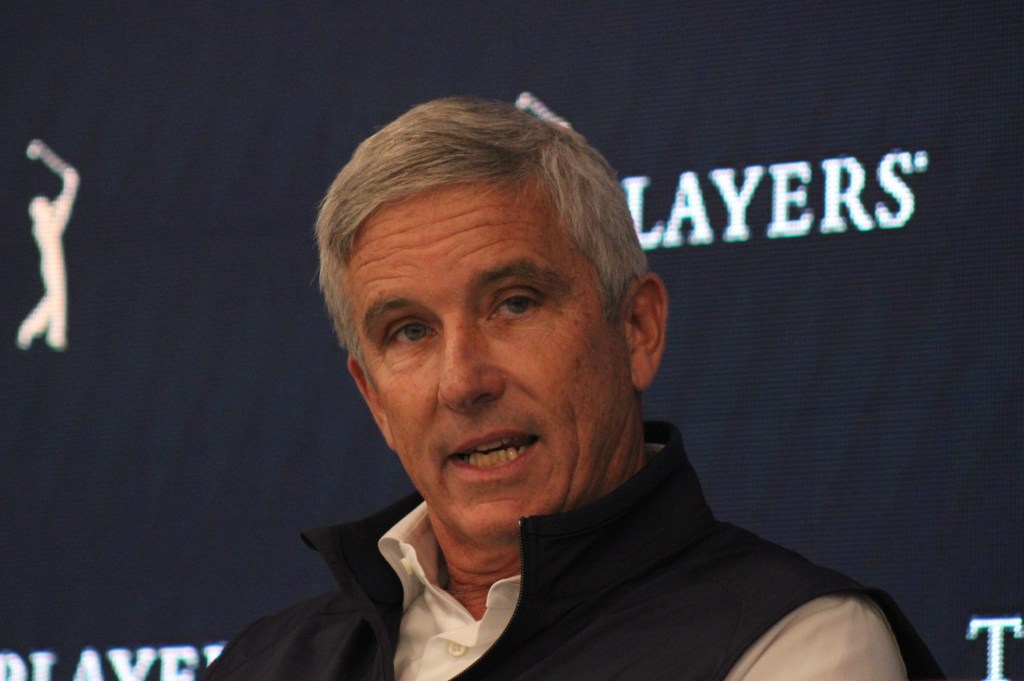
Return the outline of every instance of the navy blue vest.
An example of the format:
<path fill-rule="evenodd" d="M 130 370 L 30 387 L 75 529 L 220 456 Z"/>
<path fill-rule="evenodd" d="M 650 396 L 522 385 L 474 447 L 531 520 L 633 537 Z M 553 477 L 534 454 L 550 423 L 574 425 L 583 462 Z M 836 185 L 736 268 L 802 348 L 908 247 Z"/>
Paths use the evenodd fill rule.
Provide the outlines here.
<path fill-rule="evenodd" d="M 678 430 L 666 424 L 648 424 L 647 441 L 665 443 L 665 447 L 635 476 L 610 495 L 570 513 L 522 519 L 521 528 L 523 567 L 521 596 L 511 623 L 492 648 L 460 677 L 460 681 L 530 679 L 658 679 L 715 681 L 723 678 L 752 643 L 782 617 L 813 598 L 832 593 L 859 593 L 876 601 L 890 621 L 911 679 L 942 678 L 942 672 L 919 637 L 887 594 L 865 588 L 839 573 L 814 565 L 798 555 L 714 518 L 684 452 Z M 211 670 L 210 679 L 393 679 L 392 659 L 401 615 L 402 584 L 376 549 L 377 539 L 421 500 L 414 495 L 361 522 L 307 532 L 305 540 L 320 551 L 339 581 L 338 591 L 255 623 L 232 642 Z"/>

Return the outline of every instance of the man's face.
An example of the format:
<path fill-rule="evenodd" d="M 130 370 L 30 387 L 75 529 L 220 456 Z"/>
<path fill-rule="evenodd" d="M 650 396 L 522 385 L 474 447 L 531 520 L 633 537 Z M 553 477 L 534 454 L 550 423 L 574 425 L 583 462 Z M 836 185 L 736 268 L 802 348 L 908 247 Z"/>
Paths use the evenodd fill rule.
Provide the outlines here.
<path fill-rule="evenodd" d="M 615 324 L 606 321 L 593 268 L 531 190 L 516 196 L 482 185 L 456 185 L 426 192 L 378 211 L 362 226 L 345 277 L 363 353 L 363 364 L 350 357 L 349 367 L 390 447 L 397 452 L 413 483 L 424 498 L 437 536 L 468 545 L 515 542 L 520 517 L 568 510 L 595 499 L 618 486 L 642 465 L 642 431 L 638 393 L 651 382 L 656 364 L 635 355 L 637 329 L 629 314 Z"/>

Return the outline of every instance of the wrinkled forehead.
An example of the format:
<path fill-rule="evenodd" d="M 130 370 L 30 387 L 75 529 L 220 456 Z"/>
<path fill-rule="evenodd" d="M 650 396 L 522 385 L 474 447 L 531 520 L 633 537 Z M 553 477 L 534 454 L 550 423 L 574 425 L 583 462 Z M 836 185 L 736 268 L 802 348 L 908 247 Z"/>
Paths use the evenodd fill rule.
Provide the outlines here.
<path fill-rule="evenodd" d="M 529 193 L 511 193 L 491 186 L 457 185 L 424 192 L 381 209 L 365 222 L 355 240 L 346 272 L 349 294 L 353 299 L 364 299 L 383 289 L 393 289 L 400 285 L 407 290 L 419 283 L 448 282 L 451 286 L 462 288 L 486 273 L 525 274 L 531 269 L 523 265 L 530 262 L 534 271 L 563 271 L 569 278 L 592 266 L 563 229 L 559 227 L 549 208 Z"/>
<path fill-rule="evenodd" d="M 533 242 L 538 250 L 549 249 L 557 244 L 560 249 L 574 246 L 565 242 L 569 235 L 560 226 L 554 212 L 531 186 L 507 188 L 488 183 L 460 183 L 429 188 L 380 205 L 361 222 L 349 248 L 345 265 L 346 271 L 369 257 L 378 257 L 382 253 L 389 253 L 401 260 L 440 259 L 449 254 L 448 248 L 476 248 L 489 251 L 505 242 L 514 242 L 520 246 L 525 242 Z"/>
<path fill-rule="evenodd" d="M 518 180 L 506 179 L 502 180 L 470 180 L 445 183 L 433 183 L 420 186 L 407 187 L 379 198 L 373 208 L 369 209 L 352 232 L 347 248 L 342 249 L 342 262 L 347 268 L 357 248 L 369 240 L 364 234 L 367 227 L 383 212 L 396 213 L 409 204 L 421 204 L 424 199 L 436 198 L 442 202 L 445 196 L 455 192 L 491 198 L 495 203 L 502 203 L 513 209 L 546 211 L 545 222 L 550 229 L 563 229 L 558 213 L 548 192 L 534 179 Z"/>
<path fill-rule="evenodd" d="M 378 207 L 361 225 L 353 241 L 348 264 L 351 269 L 383 257 L 397 263 L 425 260 L 446 260 L 465 251 L 479 251 L 491 254 L 504 246 L 532 249 L 544 254 L 554 248 L 561 250 L 572 249 L 566 234 L 558 225 L 552 211 L 530 190 L 511 191 L 488 184 L 459 184 L 433 188 Z"/>

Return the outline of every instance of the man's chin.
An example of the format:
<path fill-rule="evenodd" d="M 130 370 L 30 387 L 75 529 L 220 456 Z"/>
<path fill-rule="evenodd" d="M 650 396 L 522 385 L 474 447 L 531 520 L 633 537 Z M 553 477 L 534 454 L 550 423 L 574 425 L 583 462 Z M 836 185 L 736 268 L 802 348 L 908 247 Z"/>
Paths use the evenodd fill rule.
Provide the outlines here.
<path fill-rule="evenodd" d="M 478 505 L 452 525 L 441 530 L 453 540 L 477 545 L 504 546 L 519 546 L 519 520 L 528 514 L 520 503 L 504 502 L 493 502 Z"/>

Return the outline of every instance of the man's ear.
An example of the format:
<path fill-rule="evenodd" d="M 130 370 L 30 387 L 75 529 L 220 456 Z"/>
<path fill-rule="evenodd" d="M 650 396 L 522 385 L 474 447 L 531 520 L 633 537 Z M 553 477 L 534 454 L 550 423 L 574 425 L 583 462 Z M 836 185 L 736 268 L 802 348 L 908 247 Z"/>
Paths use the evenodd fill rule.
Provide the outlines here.
<path fill-rule="evenodd" d="M 668 307 L 668 298 L 667 291 L 661 279 L 653 273 L 647 273 L 634 282 L 623 307 L 624 324 L 629 352 L 632 381 L 635 390 L 640 391 L 646 390 L 652 383 L 659 367 L 665 344 Z"/>
<path fill-rule="evenodd" d="M 392 440 L 387 418 L 385 411 L 381 406 L 378 395 L 373 383 L 356 357 L 350 354 L 347 361 L 348 369 L 354 380 L 364 400 L 368 406 L 381 432 L 390 448 L 394 450 L 394 444 Z"/>

